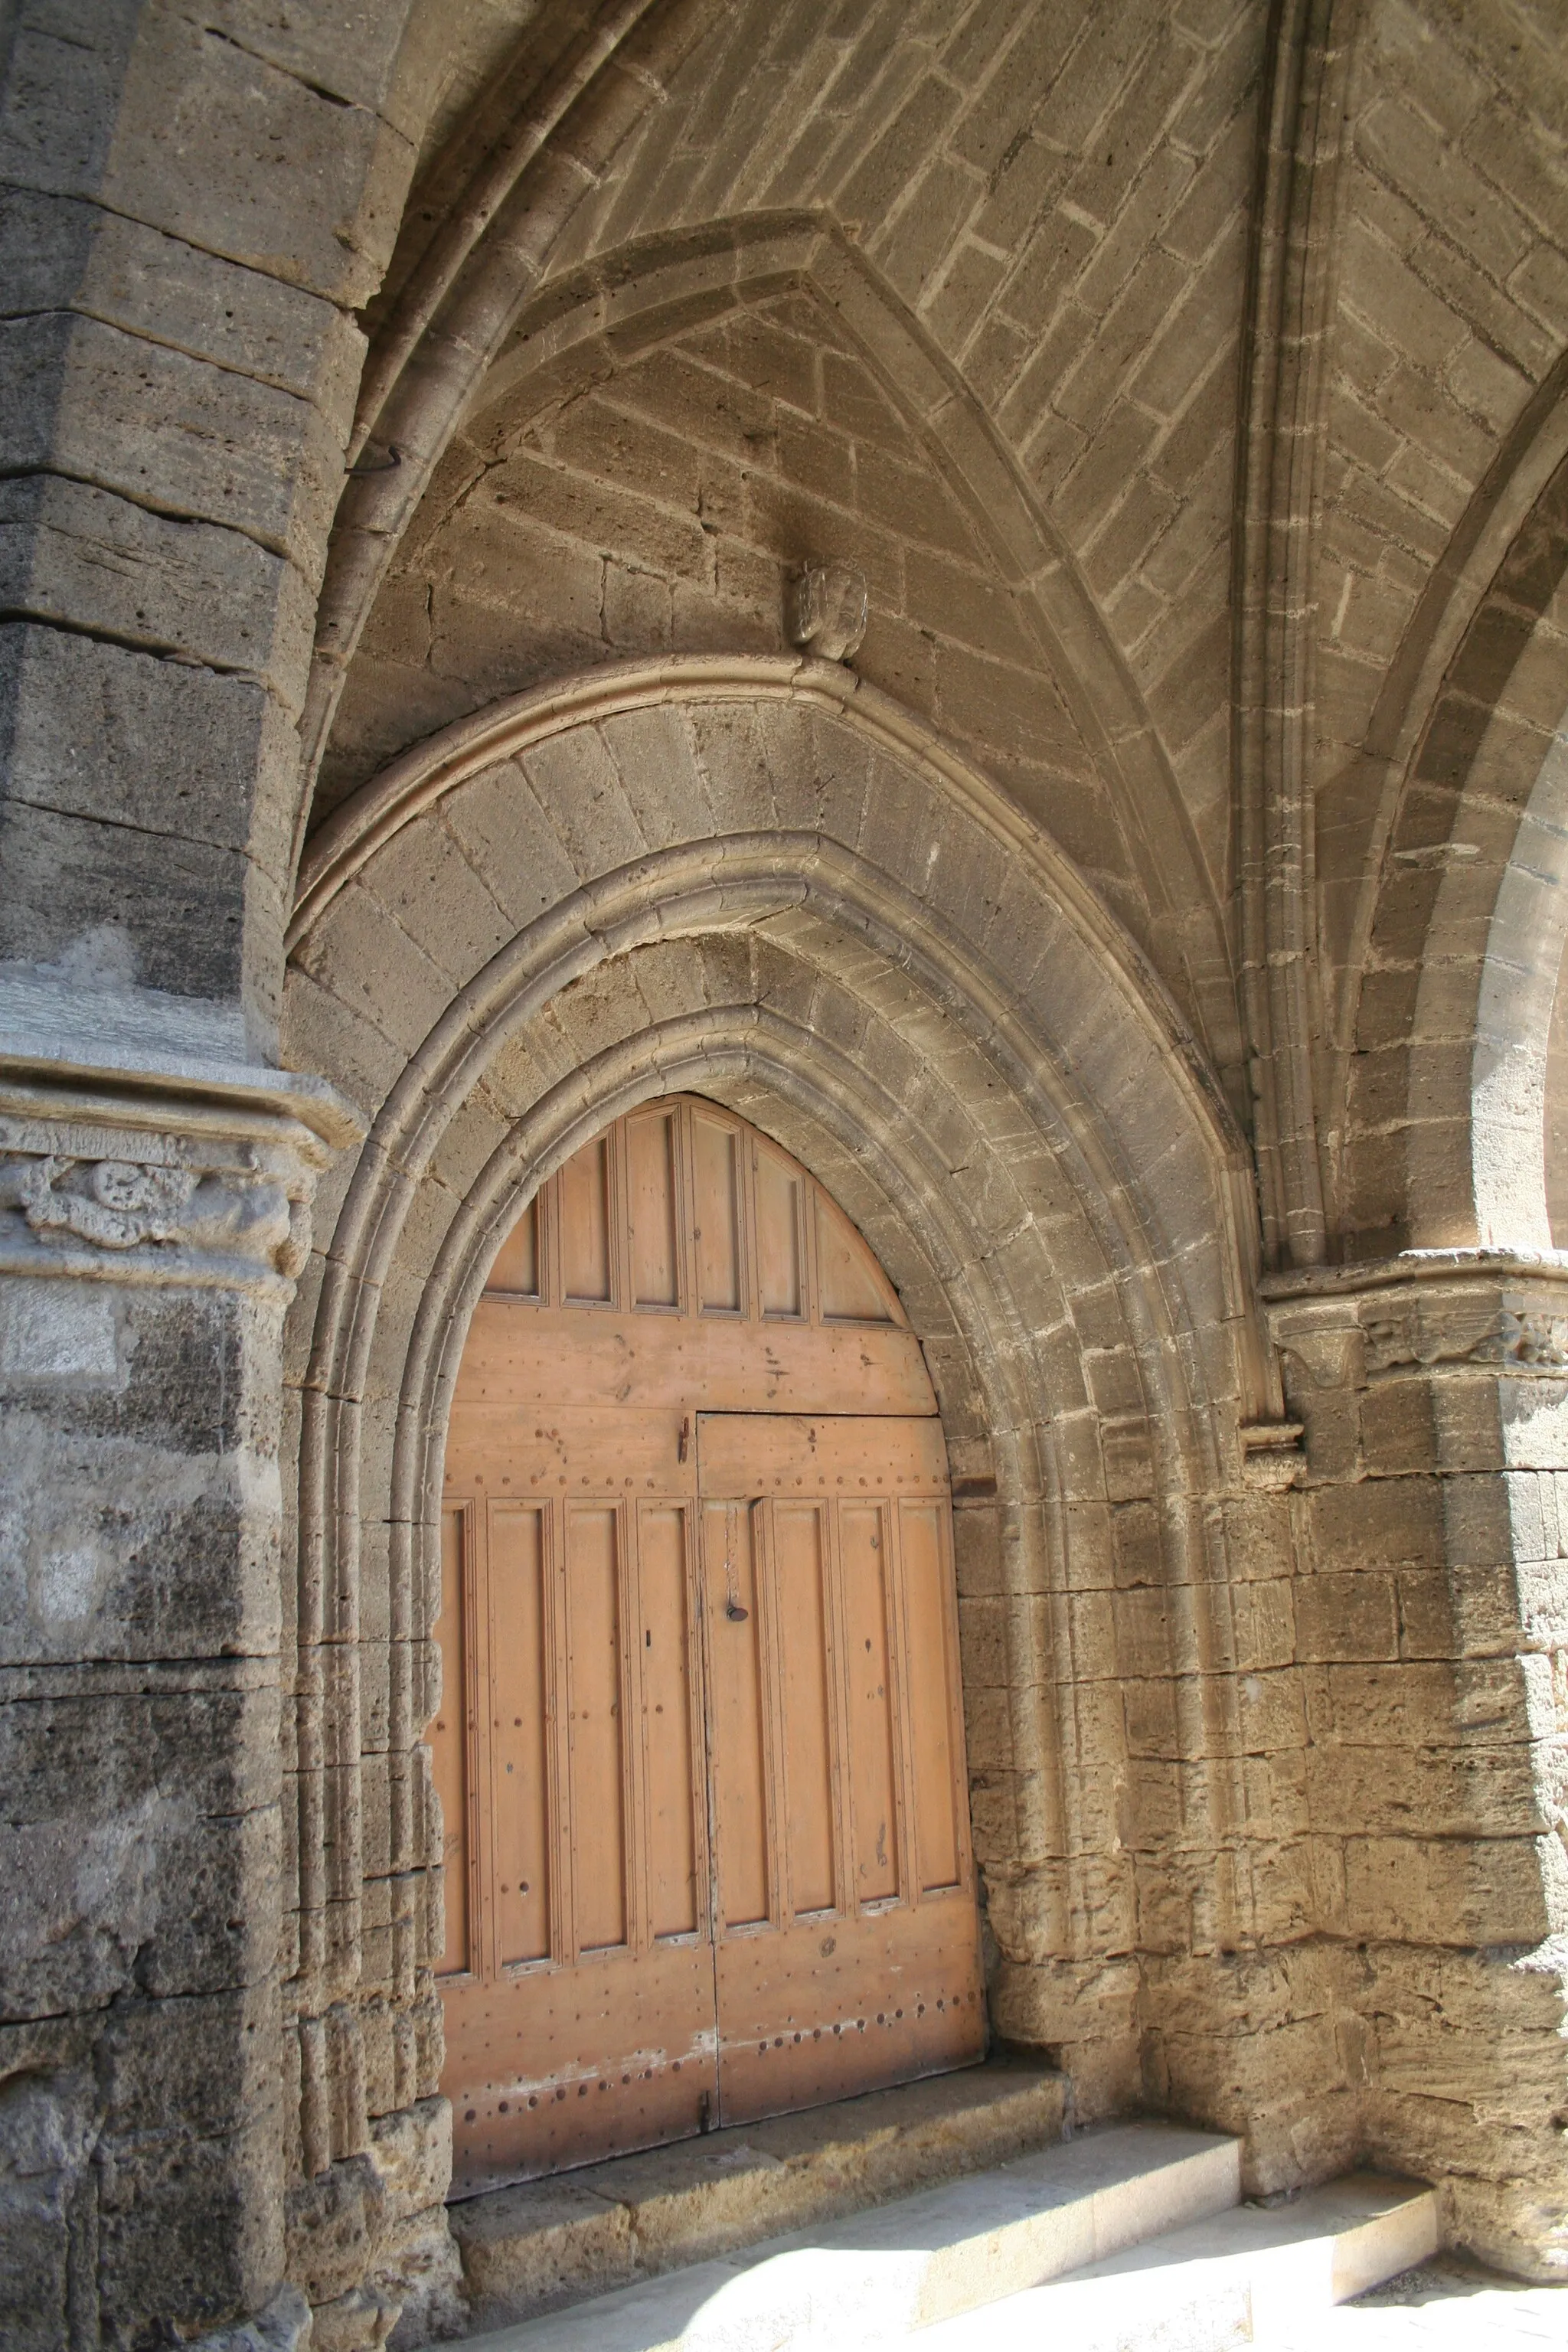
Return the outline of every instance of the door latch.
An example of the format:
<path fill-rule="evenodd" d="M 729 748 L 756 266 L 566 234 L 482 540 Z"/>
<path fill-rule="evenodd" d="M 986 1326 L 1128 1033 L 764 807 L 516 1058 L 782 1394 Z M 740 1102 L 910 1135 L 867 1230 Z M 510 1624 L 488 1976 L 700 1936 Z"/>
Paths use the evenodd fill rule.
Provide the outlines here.
<path fill-rule="evenodd" d="M 747 1621 L 749 1612 L 740 1601 L 737 1586 L 731 1532 L 733 1523 L 731 1514 L 726 1511 L 725 1574 L 726 1595 L 725 1614 L 729 1622 L 739 1623 Z"/>

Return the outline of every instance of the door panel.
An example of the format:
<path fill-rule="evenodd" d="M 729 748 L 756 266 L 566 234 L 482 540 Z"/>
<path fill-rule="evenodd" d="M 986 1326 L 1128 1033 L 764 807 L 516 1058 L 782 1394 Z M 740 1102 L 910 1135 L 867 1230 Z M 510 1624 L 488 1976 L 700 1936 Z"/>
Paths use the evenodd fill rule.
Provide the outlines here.
<path fill-rule="evenodd" d="M 540 1192 L 500 1249 L 468 1337 L 447 1434 L 441 1567 L 442 1704 L 428 1733 L 446 1836 L 445 2074 L 455 2117 L 455 2195 L 969 2062 L 983 2054 L 984 2026 L 967 1818 L 945 1450 L 923 1361 L 891 1287 L 849 1223 L 789 1157 L 717 1107 L 680 1098 L 639 1109 L 586 1146 Z"/>
<path fill-rule="evenodd" d="M 697 1424 L 721 1897 L 716 1950 L 720 2113 L 726 2124 L 940 2070 L 983 2053 L 984 2023 L 967 1852 L 951 1885 L 914 1893 L 912 1817 L 915 1782 L 897 1692 L 906 1672 L 908 1602 L 900 1536 L 903 1511 L 916 1514 L 914 1591 L 921 1642 L 938 1641 L 938 1666 L 921 1668 L 925 1698 L 940 1693 L 941 1751 L 950 1776 L 957 1755 L 956 1690 L 946 1680 L 951 1607 L 948 1566 L 945 1460 L 937 1423 L 876 1418 L 701 1414 Z M 959 1819 L 960 1790 L 947 1790 L 945 1821 Z M 749 1873 L 743 1904 L 732 1893 L 740 1869 Z M 921 1767 L 934 1808 L 935 1767 Z"/>
<path fill-rule="evenodd" d="M 621 1733 L 621 1566 L 617 1507 L 569 1501 L 564 1511 L 566 1551 L 568 1742 L 570 1763 L 570 1835 L 575 1902 L 575 1945 L 579 1954 L 620 1946 L 626 1940 L 625 1802 L 625 1760 Z"/>
<path fill-rule="evenodd" d="M 702 1920 L 698 1886 L 697 1812 L 702 1801 L 702 1772 L 693 1748 L 694 1630 L 689 1610 L 689 1515 L 683 1507 L 639 1504 L 638 1574 L 643 1650 L 640 1658 L 648 1919 L 654 1938 L 696 1933 Z"/>
<path fill-rule="evenodd" d="M 763 1318 L 798 1319 L 805 1312 L 805 1188 L 800 1174 L 776 1154 L 759 1145 L 755 1151 L 754 1201 L 759 1302 Z"/>
<path fill-rule="evenodd" d="M 836 1818 L 836 1731 L 831 1687 L 835 1665 L 826 1593 L 830 1559 L 827 1512 L 816 1502 L 775 1504 L 771 1521 L 778 1639 L 789 1906 L 794 1914 L 832 1910 L 838 1901 L 837 1862 L 840 1844 Z"/>
<path fill-rule="evenodd" d="M 745 1280 L 740 1186 L 740 1136 L 730 1122 L 721 1122 L 702 1112 L 694 1113 L 695 1227 L 698 1245 L 699 1304 L 700 1311 L 740 1313 L 743 1305 Z"/>
<path fill-rule="evenodd" d="M 562 1265 L 562 1294 L 572 1303 L 609 1303 L 614 1294 L 614 1256 L 610 1202 L 612 1138 L 605 1135 L 583 1149 L 563 1170 L 560 1182 L 558 1223 Z"/>
<path fill-rule="evenodd" d="M 468 1968 L 444 1979 L 447 2055 L 442 2084 L 454 2101 L 456 2195 L 694 2131 L 717 2110 L 714 1987 L 706 1903 L 705 1769 L 695 1604 L 694 1472 L 680 1415 L 610 1410 L 466 1413 L 458 1402 L 448 1439 L 448 1483 L 472 1498 L 448 1512 L 453 1552 L 471 1528 L 470 1585 L 486 1635 L 472 1662 L 485 1686 L 477 1757 L 480 1937 L 468 1938 Z M 461 1594 L 460 1567 L 447 1580 Z"/>
<path fill-rule="evenodd" d="M 679 1302 L 680 1219 L 675 1146 L 676 1114 L 660 1111 L 630 1118 L 626 1124 L 631 1304 L 637 1307 L 675 1307 Z"/>
<path fill-rule="evenodd" d="M 711 1759 L 717 1853 L 717 1916 L 729 1927 L 767 1921 L 771 1899 L 770 1743 L 764 1720 L 763 1637 L 751 1533 L 744 1504 L 706 1505 L 701 1514 L 710 1673 Z"/>
<path fill-rule="evenodd" d="M 544 1958 L 550 1954 L 552 1865 L 550 1855 L 552 1780 L 546 1707 L 547 1658 L 552 1644 L 551 1595 L 547 1573 L 549 1545 L 548 1507 L 494 1505 L 488 1513 L 490 1656 L 492 1661 L 491 1771 L 502 1795 L 492 1810 L 497 1954 L 502 1966 Z"/>
<path fill-rule="evenodd" d="M 839 1504 L 837 1514 L 846 1622 L 850 1776 L 856 1899 L 861 1904 L 894 1899 L 900 1892 L 900 1818 L 895 1780 L 892 1682 L 889 1648 L 886 1569 L 888 1544 L 887 1509 L 879 1504 L 857 1501 Z"/>

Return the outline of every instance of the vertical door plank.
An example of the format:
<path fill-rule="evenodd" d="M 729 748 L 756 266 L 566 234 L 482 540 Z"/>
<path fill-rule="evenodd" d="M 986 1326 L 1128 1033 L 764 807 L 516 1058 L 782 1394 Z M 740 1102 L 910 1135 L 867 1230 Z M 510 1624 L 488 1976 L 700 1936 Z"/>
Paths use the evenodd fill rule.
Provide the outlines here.
<path fill-rule="evenodd" d="M 737 1134 L 729 1127 L 698 1114 L 692 1119 L 694 1215 L 698 1276 L 698 1302 L 701 1310 L 739 1313 L 744 1298 Z"/>
<path fill-rule="evenodd" d="M 467 1649 L 464 1602 L 464 1510 L 446 1507 L 441 1514 L 442 1606 L 433 1632 L 441 1656 L 442 1693 L 439 1708 L 426 1733 L 432 1753 L 432 1780 L 442 1811 L 445 1925 L 444 1947 L 437 1973 L 445 1976 L 468 1970 L 469 1960 L 468 1721 L 465 1685 Z"/>
<path fill-rule="evenodd" d="M 469 1966 L 486 1977 L 496 1966 L 494 1901 L 494 1813 L 491 1767 L 491 1653 L 489 1599 L 489 1502 L 484 1480 L 476 1476 L 477 1498 L 464 1515 L 464 1624 L 468 1644 L 464 1687 L 468 1722 L 467 1762 L 469 1786 L 468 1820 L 470 1863 L 468 1880 Z"/>
<path fill-rule="evenodd" d="M 824 1510 L 818 1505 L 778 1503 L 772 1507 L 785 1779 L 787 1800 L 785 1848 L 790 1906 L 795 1914 L 833 1908 L 836 1899 L 832 1727 L 829 1701 L 829 1663 L 825 1589 Z"/>
<path fill-rule="evenodd" d="M 675 1307 L 679 1303 L 677 1175 L 674 1150 L 675 1117 L 663 1111 L 629 1119 L 626 1128 L 626 1166 L 632 1307 Z"/>
<path fill-rule="evenodd" d="M 551 1781 L 548 1756 L 546 1549 L 543 1508 L 492 1504 L 489 1510 L 489 1580 L 492 1674 L 491 1733 L 498 1957 L 502 1965 L 547 1958 L 552 1948 L 550 1842 Z"/>
<path fill-rule="evenodd" d="M 834 1827 L 836 1844 L 836 1906 L 847 1917 L 853 1917 L 857 1906 L 857 1871 L 852 1790 L 849 1682 L 850 1667 L 839 1514 L 830 1502 L 823 1501 L 821 1528 L 824 1546 L 824 1593 L 827 1624 L 829 1670 L 827 1683 L 833 1762 Z"/>
<path fill-rule="evenodd" d="M 776 1155 L 759 1148 L 755 1153 L 756 1248 L 760 1310 L 763 1316 L 796 1319 L 805 1314 L 805 1303 L 803 1259 L 802 1186 L 798 1176 Z"/>
<path fill-rule="evenodd" d="M 894 1769 L 895 1738 L 888 1619 L 886 1513 L 879 1504 L 845 1503 L 837 1506 L 844 1600 L 857 1895 L 860 1903 L 893 1898 L 899 1892 L 899 1824 Z"/>
<path fill-rule="evenodd" d="M 582 1148 L 559 1172 L 558 1188 L 563 1295 L 571 1303 L 609 1303 L 613 1296 L 613 1257 L 610 1224 L 610 1138 L 603 1135 Z"/>
<path fill-rule="evenodd" d="M 923 1892 L 956 1886 L 962 1874 L 953 1747 L 953 1700 L 946 1547 L 943 1540 L 943 1507 L 933 1501 L 906 1499 L 900 1505 L 900 1534 L 905 1609 L 908 1710 L 912 1727 L 917 1885 Z"/>
<path fill-rule="evenodd" d="M 759 1611 L 748 1514 L 742 1503 L 708 1505 L 701 1515 L 713 1750 L 712 1760 L 717 1836 L 718 1918 L 728 1928 L 766 1921 L 770 1912 L 763 1710 L 759 1649 Z M 747 1612 L 743 1620 L 728 1615 L 730 1601 Z"/>
<path fill-rule="evenodd" d="M 576 1943 L 579 1952 L 602 1949 L 626 1942 L 627 1922 L 624 1787 L 618 1513 L 614 1506 L 567 1505 L 565 1514 L 572 1833 L 575 1885 Z"/>
<path fill-rule="evenodd" d="M 699 1924 L 697 1839 L 693 1796 L 690 1633 L 688 1613 L 687 1515 L 683 1507 L 643 1504 L 638 1509 L 638 1582 L 641 1626 L 640 1680 L 646 1799 L 649 1928 L 654 1937 L 696 1932 Z"/>

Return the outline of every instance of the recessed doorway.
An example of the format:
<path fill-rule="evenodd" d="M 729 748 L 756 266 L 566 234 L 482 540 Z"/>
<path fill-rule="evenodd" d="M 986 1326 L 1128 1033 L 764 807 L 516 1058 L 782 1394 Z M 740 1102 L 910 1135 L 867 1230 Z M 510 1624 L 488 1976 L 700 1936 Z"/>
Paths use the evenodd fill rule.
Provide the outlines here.
<path fill-rule="evenodd" d="M 454 2105 L 456 2196 L 963 2064 L 983 2055 L 985 2030 L 965 1780 L 947 1459 L 926 1364 L 891 1286 L 857 1230 L 800 1165 L 734 1115 L 686 1097 L 617 1119 L 544 1185 L 501 1248 L 470 1328 L 450 1418 L 443 1503 L 442 1705 L 427 1733 L 446 1824 L 445 2088 Z"/>

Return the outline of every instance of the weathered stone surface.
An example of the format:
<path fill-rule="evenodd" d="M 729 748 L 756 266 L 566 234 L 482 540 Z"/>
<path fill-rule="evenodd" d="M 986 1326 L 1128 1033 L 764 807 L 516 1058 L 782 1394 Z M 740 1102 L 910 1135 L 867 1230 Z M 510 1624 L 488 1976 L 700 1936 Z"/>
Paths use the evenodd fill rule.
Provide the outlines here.
<path fill-rule="evenodd" d="M 1562 716 L 1568 691 L 1564 63 L 1536 14 L 1373 3 L 1355 21 L 1206 0 L 813 12 L 690 5 L 650 12 L 601 71 L 555 5 L 26 0 L 1 68 L 0 989 L 45 992 L 58 1013 L 0 1150 L 0 1695 L 15 1897 L 0 1909 L 1 2326 L 38 2352 L 230 2329 L 222 2352 L 303 2345 L 307 2288 L 318 2347 L 410 2347 L 459 2324 L 441 2074 L 437 1828 L 420 1731 L 433 1700 L 429 1487 L 483 1220 L 521 1192 L 568 1124 L 667 1084 L 718 1093 L 802 1155 L 874 1244 L 922 1339 L 951 1445 L 972 1801 L 994 2024 L 1058 2057 L 1080 2116 L 1147 2099 L 1243 2134 L 1254 2188 L 1290 2189 L 1374 2151 L 1441 2181 L 1449 2231 L 1521 2269 L 1561 2258 L 1568 1608 L 1568 1313 L 1552 1249 L 1568 1229 Z M 290 973 L 286 1052 L 361 1101 L 377 1133 L 326 1189 L 309 1263 L 305 1193 L 242 1119 L 215 1153 L 192 1057 L 274 1051 L 302 786 L 321 822 L 390 759 L 402 779 L 325 900 L 319 830 Z M 164 1047 L 123 1084 L 169 1121 L 166 1151 L 68 1133 L 57 1062 L 120 1020 Z M 785 653 L 787 586 L 813 561 L 864 576 L 868 621 L 851 671 Z M 482 759 L 417 740 L 519 692 Z"/>
<path fill-rule="evenodd" d="M 1002 2059 L 981 2070 L 710 2135 L 698 2143 L 594 2166 L 563 2179 L 491 2193 L 454 2209 L 471 2327 L 496 2326 L 797 2228 L 805 2228 L 1045 2146 L 1060 2135 L 1065 2107 L 1062 2078 L 1037 2065 Z"/>

